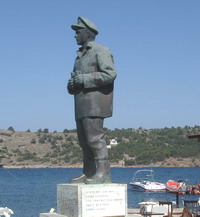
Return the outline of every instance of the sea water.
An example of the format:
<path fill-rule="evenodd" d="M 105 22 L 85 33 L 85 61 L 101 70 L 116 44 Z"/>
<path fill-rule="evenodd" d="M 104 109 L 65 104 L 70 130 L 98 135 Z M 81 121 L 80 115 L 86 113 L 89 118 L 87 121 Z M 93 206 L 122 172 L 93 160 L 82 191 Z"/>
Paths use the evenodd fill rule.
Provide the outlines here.
<path fill-rule="evenodd" d="M 14 211 L 13 217 L 39 217 L 39 213 L 48 212 L 52 208 L 56 209 L 56 192 L 57 184 L 68 183 L 69 178 L 77 176 L 81 173 L 82 169 L 78 168 L 62 168 L 52 169 L 49 168 L 45 169 L 0 169 L 0 207 L 8 207 Z M 128 192 L 128 208 L 134 208 L 138 207 L 138 203 L 151 198 L 155 198 L 159 200 L 173 201 L 177 200 L 175 194 L 167 192 L 158 192 L 160 193 L 135 191 L 133 187 L 129 184 L 131 181 L 135 172 L 139 169 L 145 169 L 143 168 L 111 168 L 112 183 L 120 183 L 127 184 Z M 170 179 L 176 180 L 183 179 L 185 180 L 187 184 L 196 184 L 200 183 L 200 168 L 196 167 L 197 168 L 153 168 L 155 173 L 155 180 L 159 182 L 166 183 Z M 199 195 L 184 195 L 179 197 L 180 207 L 182 204 L 182 200 L 186 199 L 190 200 L 199 199 Z"/>

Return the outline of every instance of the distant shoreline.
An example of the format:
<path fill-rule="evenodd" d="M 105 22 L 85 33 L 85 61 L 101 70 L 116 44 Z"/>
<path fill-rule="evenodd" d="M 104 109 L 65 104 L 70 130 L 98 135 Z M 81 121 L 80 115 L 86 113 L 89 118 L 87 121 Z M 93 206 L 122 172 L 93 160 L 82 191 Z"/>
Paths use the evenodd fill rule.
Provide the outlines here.
<path fill-rule="evenodd" d="M 33 165 L 19 166 L 15 165 L 17 166 L 11 165 L 13 166 L 6 165 L 1 168 L 2 169 L 44 169 L 49 168 L 49 169 L 66 168 L 82 168 L 82 166 L 73 165 L 67 166 L 51 166 L 37 165 Z M 191 166 L 187 165 L 183 166 L 184 165 L 179 166 L 175 165 L 177 166 L 159 166 L 151 165 L 153 166 L 143 165 L 128 166 L 112 165 L 111 164 L 111 168 L 187 168 L 191 167 L 195 168 L 195 166 Z"/>

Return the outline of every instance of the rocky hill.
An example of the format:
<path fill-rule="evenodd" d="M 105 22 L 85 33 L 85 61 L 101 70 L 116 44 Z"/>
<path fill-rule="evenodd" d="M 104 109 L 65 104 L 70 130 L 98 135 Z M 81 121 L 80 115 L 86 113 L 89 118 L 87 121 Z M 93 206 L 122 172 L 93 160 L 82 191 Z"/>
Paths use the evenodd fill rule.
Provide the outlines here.
<path fill-rule="evenodd" d="M 165 167 L 200 167 L 200 143 L 196 140 L 189 140 L 186 134 L 199 132 L 200 127 L 186 127 L 184 128 L 169 128 L 148 130 L 140 129 L 126 129 L 118 130 L 120 129 L 110 130 L 106 129 L 106 138 L 108 144 L 110 139 L 114 138 L 118 141 L 118 145 L 109 149 L 109 158 L 111 162 L 111 166 L 119 167 L 124 166 L 129 166 L 140 167 L 149 166 L 156 167 L 160 166 Z M 33 132 L 16 132 L 13 130 L 0 130 L 0 164 L 2 164 L 8 168 L 28 167 L 32 168 L 51 167 L 82 167 L 82 153 L 78 144 L 76 132 L 57 132 L 51 133 L 43 131 Z"/>
<path fill-rule="evenodd" d="M 17 132 L 6 130 L 0 130 L 0 163 L 4 165 L 4 167 L 62 167 L 78 166 L 80 165 L 79 160 L 81 153 L 80 149 L 77 143 L 77 138 L 76 133 L 53 133 L 31 132 Z"/>

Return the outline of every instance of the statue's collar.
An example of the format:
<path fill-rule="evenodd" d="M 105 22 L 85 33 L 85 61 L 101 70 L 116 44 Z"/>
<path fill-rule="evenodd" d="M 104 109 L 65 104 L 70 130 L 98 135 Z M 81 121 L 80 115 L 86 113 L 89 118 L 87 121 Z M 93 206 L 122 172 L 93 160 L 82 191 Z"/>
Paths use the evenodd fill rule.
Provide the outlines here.
<path fill-rule="evenodd" d="M 87 45 L 84 49 L 83 47 L 79 48 L 78 52 L 77 50 L 77 55 L 80 57 L 84 55 L 88 50 L 92 48 L 94 42 L 90 41 L 90 43 L 89 41 Z"/>

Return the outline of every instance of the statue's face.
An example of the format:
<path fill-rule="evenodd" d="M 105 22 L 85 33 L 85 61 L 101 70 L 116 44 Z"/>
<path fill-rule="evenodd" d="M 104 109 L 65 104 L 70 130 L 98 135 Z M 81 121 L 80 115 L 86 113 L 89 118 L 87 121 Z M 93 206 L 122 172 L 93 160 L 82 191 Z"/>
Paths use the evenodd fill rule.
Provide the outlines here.
<path fill-rule="evenodd" d="M 77 31 L 76 29 L 75 37 L 78 45 L 82 45 L 82 46 L 87 43 L 89 39 L 87 30 L 85 29 L 78 29 Z"/>

